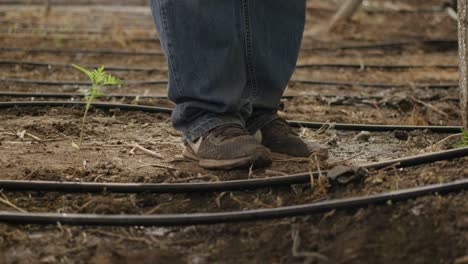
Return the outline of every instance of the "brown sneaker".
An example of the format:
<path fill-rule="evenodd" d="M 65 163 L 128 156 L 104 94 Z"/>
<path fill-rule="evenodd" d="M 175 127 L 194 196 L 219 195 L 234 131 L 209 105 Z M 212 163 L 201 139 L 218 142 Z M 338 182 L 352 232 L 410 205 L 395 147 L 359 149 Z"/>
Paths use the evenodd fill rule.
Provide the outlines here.
<path fill-rule="evenodd" d="M 192 142 L 187 143 L 183 152 L 183 156 L 190 159 L 199 161 L 199 166 L 208 169 L 222 169 L 245 168 L 252 166 L 256 168 L 268 166 L 272 163 L 271 154 L 269 150 L 257 142 L 255 138 L 248 133 L 244 128 L 237 124 L 227 124 L 214 128 L 205 135 Z"/>
<path fill-rule="evenodd" d="M 309 157 L 313 154 L 317 154 L 320 159 L 323 160 L 328 158 L 328 149 L 324 146 L 312 141 L 301 139 L 293 130 L 284 119 L 278 117 L 259 130 L 256 135 L 257 139 L 261 138 L 261 143 L 273 152 L 284 154 L 297 157 Z"/>

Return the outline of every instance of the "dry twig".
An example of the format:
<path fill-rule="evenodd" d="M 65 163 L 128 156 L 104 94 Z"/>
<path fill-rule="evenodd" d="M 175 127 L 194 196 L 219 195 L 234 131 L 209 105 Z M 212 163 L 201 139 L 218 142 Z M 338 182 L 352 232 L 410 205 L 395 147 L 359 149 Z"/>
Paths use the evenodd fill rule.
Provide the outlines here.
<path fill-rule="evenodd" d="M 132 147 L 136 148 L 146 153 L 158 158 L 162 158 L 163 157 L 159 154 L 151 150 L 147 149 L 136 143 L 132 144 Z"/>
<path fill-rule="evenodd" d="M 292 250 L 292 255 L 295 257 L 302 257 L 315 259 L 326 262 L 329 262 L 329 259 L 325 256 L 324 255 L 317 252 L 312 252 L 300 251 L 300 244 L 301 242 L 298 229 L 293 227 L 291 231 L 291 236 L 293 241 Z"/>
<path fill-rule="evenodd" d="M 154 164 L 148 164 L 137 167 L 136 169 L 139 169 L 147 167 L 153 167 L 166 169 L 171 170 L 177 170 L 177 168 L 167 165 L 156 163 L 152 163 Z"/>
<path fill-rule="evenodd" d="M 4 193 L 0 191 L 0 195 L 4 198 L 0 198 L 0 202 L 17 210 L 18 211 L 22 212 L 23 213 L 27 213 L 27 211 L 17 206 L 11 202 L 9 200 L 5 195 Z"/>
<path fill-rule="evenodd" d="M 450 116 L 449 115 L 443 111 L 430 104 L 420 100 L 412 96 L 409 96 L 409 98 L 416 102 L 433 110 L 433 111 L 438 113 L 446 117 Z"/>
<path fill-rule="evenodd" d="M 453 138 L 459 137 L 463 136 L 463 133 L 459 133 L 455 134 L 448 136 L 445 138 L 434 144 L 433 146 L 438 146 L 447 141 Z"/>

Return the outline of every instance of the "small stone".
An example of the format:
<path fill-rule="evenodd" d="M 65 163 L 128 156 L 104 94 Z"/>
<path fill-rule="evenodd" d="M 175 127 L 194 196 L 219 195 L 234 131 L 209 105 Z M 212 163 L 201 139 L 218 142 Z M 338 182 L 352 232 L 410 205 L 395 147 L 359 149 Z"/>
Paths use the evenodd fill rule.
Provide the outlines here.
<path fill-rule="evenodd" d="M 414 207 L 410 210 L 413 215 L 418 216 L 421 214 L 421 210 L 422 210 L 424 206 L 422 205 L 418 205 Z"/>
<path fill-rule="evenodd" d="M 353 140 L 360 141 L 369 141 L 370 137 L 371 137 L 371 133 L 367 131 L 363 131 L 361 132 L 353 138 L 355 139 Z"/>
<path fill-rule="evenodd" d="M 352 181 L 368 178 L 369 172 L 366 168 L 357 166 L 351 166 L 339 165 L 329 170 L 327 176 L 330 181 L 342 184 L 346 184 Z"/>
<path fill-rule="evenodd" d="M 395 138 L 396 138 L 400 140 L 404 141 L 408 140 L 409 136 L 409 133 L 406 131 L 401 130 L 398 130 L 394 131 L 394 133 Z"/>
<path fill-rule="evenodd" d="M 394 102 L 398 107 L 398 108 L 404 112 L 408 112 L 412 110 L 414 107 L 414 102 L 411 100 L 407 98 L 396 98 L 395 97 Z"/>

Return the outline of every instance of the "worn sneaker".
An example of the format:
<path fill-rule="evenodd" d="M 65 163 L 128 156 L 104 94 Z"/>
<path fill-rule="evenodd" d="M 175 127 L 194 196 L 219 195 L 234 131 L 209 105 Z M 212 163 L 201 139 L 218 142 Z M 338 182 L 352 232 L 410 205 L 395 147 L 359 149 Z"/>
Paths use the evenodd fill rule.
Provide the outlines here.
<path fill-rule="evenodd" d="M 309 157 L 315 153 L 322 160 L 328 159 L 328 149 L 324 146 L 312 141 L 301 139 L 298 135 L 289 125 L 284 119 L 278 117 L 256 132 L 256 137 L 258 141 L 273 152 L 284 154 L 297 157 Z"/>
<path fill-rule="evenodd" d="M 272 163 L 271 154 L 269 150 L 257 142 L 255 138 L 248 133 L 244 128 L 237 124 L 227 124 L 214 128 L 205 135 L 192 142 L 186 143 L 185 148 L 183 152 L 183 156 L 190 159 L 199 161 L 199 166 L 208 169 L 222 169 L 245 168 L 252 166 L 256 168 L 268 166 Z"/>

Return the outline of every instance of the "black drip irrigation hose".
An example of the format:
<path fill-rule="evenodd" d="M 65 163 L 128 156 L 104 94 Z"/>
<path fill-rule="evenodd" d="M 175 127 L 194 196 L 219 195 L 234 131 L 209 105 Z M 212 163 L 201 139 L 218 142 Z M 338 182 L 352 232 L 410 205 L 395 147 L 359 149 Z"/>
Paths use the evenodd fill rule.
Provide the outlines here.
<path fill-rule="evenodd" d="M 60 6 L 73 6 L 71 7 L 84 6 L 89 7 L 100 6 L 99 1 L 86 0 L 72 1 L 68 0 L 60 1 L 52 0 L 49 5 L 53 7 Z M 20 1 L 16 0 L 3 0 L 0 2 L 0 6 L 5 5 L 27 6 L 31 6 L 44 7 L 44 0 L 24 0 Z M 108 6 L 120 7 L 123 9 L 135 7 L 145 7 L 145 4 L 135 4 L 136 1 L 113 1 L 115 2 L 111 5 Z M 139 3 L 147 3 L 144 1 L 139 1 Z"/>
<path fill-rule="evenodd" d="M 112 30 L 110 27 L 98 29 L 99 30 L 88 29 L 74 30 L 55 28 L 35 28 L 29 27 L 28 28 L 16 29 L 12 30 L 5 28 L 0 28 L 0 35 L 7 34 L 9 37 L 17 35 L 24 35 L 41 36 L 53 37 L 58 35 L 81 36 L 98 36 L 102 38 L 103 34 Z M 137 39 L 145 39 L 158 40 L 158 35 L 149 33 Z M 135 29 L 129 28 L 123 28 L 123 33 L 130 32 Z M 153 28 L 148 27 L 147 29 L 152 32 Z M 126 40 L 133 40 L 131 37 Z"/>
<path fill-rule="evenodd" d="M 0 91 L 0 96 L 19 98 L 81 98 L 85 96 L 80 93 L 40 93 L 20 92 Z M 125 94 L 106 94 L 100 97 L 103 98 L 114 98 L 133 99 L 140 98 L 161 99 L 168 99 L 168 96 L 158 95 L 147 95 Z"/>
<path fill-rule="evenodd" d="M 92 105 L 93 107 L 106 110 L 119 108 L 119 109 L 131 111 L 139 111 L 151 113 L 172 113 L 173 109 L 169 108 L 139 105 L 121 104 L 107 103 L 94 102 Z M 87 104 L 84 102 L 70 102 L 48 101 L 42 102 L 0 102 L 0 108 L 23 107 L 67 107 L 80 106 L 84 106 Z"/>
<path fill-rule="evenodd" d="M 383 125 L 361 124 L 335 123 L 330 123 L 312 122 L 291 120 L 288 121 L 291 126 L 296 127 L 315 128 L 317 129 L 326 126 L 339 130 L 364 131 L 389 131 L 402 130 L 406 131 L 423 130 L 428 130 L 437 133 L 460 133 L 462 126 L 415 126 L 393 125 Z M 123 110 L 148 112 L 153 113 L 171 113 L 173 109 L 169 108 L 140 105 L 121 104 L 111 103 L 105 103 L 95 102 L 92 107 L 103 109 L 112 109 L 119 108 Z M 0 108 L 23 107 L 54 107 L 61 106 L 65 107 L 70 106 L 82 106 L 86 104 L 85 102 L 74 102 L 68 101 L 64 102 L 56 101 L 37 101 L 33 102 L 17 101 L 12 102 L 0 102 Z"/>
<path fill-rule="evenodd" d="M 0 91 L 0 96 L 18 98 L 66 98 L 70 99 L 77 98 L 81 98 L 85 96 L 80 93 L 54 93 L 42 92 L 38 93 L 26 92 L 22 92 Z M 354 100 L 382 100 L 386 97 L 382 96 L 373 96 L 367 95 L 363 96 L 357 95 L 348 95 L 328 94 L 306 93 L 302 93 L 300 94 L 287 94 L 282 96 L 282 99 L 291 99 L 303 97 L 331 98 L 338 98 Z M 164 95 L 149 95 L 127 94 L 106 94 L 100 98 L 110 98 L 133 99 L 168 99 L 168 97 Z M 445 97 L 447 98 L 438 98 L 433 100 L 457 101 L 457 102 L 461 99 L 457 98 Z"/>
<path fill-rule="evenodd" d="M 10 97 L 17 98 L 81 98 L 85 95 L 78 93 L 42 93 L 20 92 L 0 91 L 0 96 Z M 353 99 L 372 100 L 381 100 L 385 98 L 382 96 L 356 96 L 346 95 L 326 94 L 307 93 L 303 94 L 295 94 L 283 95 L 281 99 L 291 99 L 301 97 L 312 97 L 335 98 Z M 149 95 L 127 94 L 106 94 L 100 98 L 113 98 L 134 99 L 138 98 L 161 99 L 168 99 L 168 96 L 158 95 Z M 454 100 L 459 101 L 459 98 L 444 98 L 444 100 Z"/>
<path fill-rule="evenodd" d="M 153 56 L 164 56 L 163 52 L 160 50 L 127 50 L 105 49 L 93 49 L 67 48 L 63 49 L 59 48 L 30 48 L 8 47 L 0 47 L 0 52 L 17 52 L 40 53 L 66 53 L 97 54 L 104 54 L 125 55 L 140 56 L 144 55 Z M 429 39 L 425 40 L 403 40 L 379 42 L 374 43 L 356 44 L 347 44 L 334 46 L 320 47 L 305 47 L 301 49 L 304 51 L 326 51 L 335 50 L 358 49 L 364 49 L 381 48 L 420 44 L 433 45 L 440 45 L 444 46 L 449 45 L 457 45 L 457 40 L 447 39 Z"/>
<path fill-rule="evenodd" d="M 87 85 L 91 85 L 91 82 L 87 81 L 68 81 L 46 80 L 39 80 L 21 79 L 17 79 L 1 78 L 0 83 L 13 83 L 24 84 L 45 85 L 62 86 L 66 85 L 83 86 Z M 123 81 L 125 85 L 153 85 L 166 84 L 169 82 L 166 80 L 154 80 L 144 81 L 132 80 Z"/>
<path fill-rule="evenodd" d="M 360 87 L 383 88 L 420 88 L 443 89 L 453 88 L 459 86 L 459 82 L 447 83 L 432 84 L 426 83 L 402 84 L 380 83 L 370 83 L 356 82 L 336 81 L 317 80 L 295 79 L 291 79 L 290 82 L 311 85 L 337 86 L 340 87 Z M 68 81 L 46 80 L 17 79 L 16 79 L 0 78 L 0 83 L 15 83 L 22 84 L 45 85 L 61 86 L 68 85 L 82 86 L 86 85 L 90 85 L 91 83 L 87 81 Z M 154 80 L 144 81 L 132 80 L 123 81 L 125 85 L 155 85 L 166 84 L 169 82 L 166 80 Z"/>
<path fill-rule="evenodd" d="M 458 64 L 430 64 L 426 65 L 422 64 L 377 64 L 369 63 L 371 64 L 361 63 L 300 63 L 295 66 L 298 68 L 322 68 L 326 67 L 335 68 L 354 68 L 363 69 L 367 68 L 388 69 L 401 69 L 424 68 L 449 68 L 458 69 Z M 31 61 L 9 60 L 0 60 L 0 65 L 21 65 L 38 67 L 57 68 L 73 68 L 70 64 L 59 63 L 45 62 Z M 150 71 L 148 72 L 167 70 L 167 69 L 140 67 L 122 66 L 118 66 L 106 65 L 106 70 L 117 71 Z M 85 68 L 96 68 L 101 65 L 89 65 Z"/>
<path fill-rule="evenodd" d="M 420 40 L 407 40 L 385 41 L 373 43 L 355 44 L 346 44 L 329 47 L 304 47 L 300 50 L 305 51 L 322 51 L 335 50 L 358 49 L 366 49 L 381 48 L 396 47 L 412 45 L 425 45 L 448 46 L 452 46 L 456 47 L 458 45 L 458 41 L 455 39 L 424 39 Z"/>
<path fill-rule="evenodd" d="M 357 197 L 337 199 L 307 204 L 274 208 L 272 209 L 261 209 L 229 212 L 211 213 L 181 214 L 143 215 L 108 215 L 86 214 L 50 213 L 20 213 L 16 212 L 0 211 L 0 221 L 15 224 L 57 224 L 57 222 L 70 225 L 104 225 L 127 226 L 178 226 L 209 224 L 265 220 L 321 213 L 333 210 L 350 210 L 360 208 L 365 208 L 372 205 L 386 204 L 388 201 L 397 202 L 416 198 L 421 196 L 433 194 L 445 194 L 464 190 L 468 189 L 468 178 L 447 183 L 429 185 L 372 195 Z"/>
<path fill-rule="evenodd" d="M 297 79 L 291 79 L 291 82 L 312 85 L 340 86 L 353 87 L 362 87 L 385 88 L 423 88 L 440 89 L 444 89 L 451 88 L 460 86 L 458 82 L 442 83 L 436 84 L 422 83 L 402 84 L 380 83 L 370 83 L 356 82 L 334 81 L 313 80 Z"/>
<path fill-rule="evenodd" d="M 206 192 L 214 192 L 237 191 L 277 187 L 296 184 L 302 184 L 310 182 L 312 176 L 316 178 L 321 174 L 318 172 L 308 172 L 304 173 L 264 178 L 239 180 L 216 182 L 178 183 L 174 184 L 168 183 L 107 183 L 85 182 L 36 181 L 14 180 L 0 180 L 0 189 L 15 191 L 41 191 L 64 192 L 79 192 L 83 193 L 100 192 L 125 193 L 183 193 Z M 391 166 L 399 168 L 410 167 L 431 163 L 444 160 L 449 160 L 468 156 L 468 147 L 449 150 L 401 158 L 373 163 L 361 166 L 368 169 L 383 169 Z M 327 173 L 325 171 L 320 173 Z"/>
<path fill-rule="evenodd" d="M 9 60 L 0 60 L 0 65 L 21 65 L 38 67 L 57 68 L 73 68 L 72 64 L 57 63 L 43 62 L 31 61 Z M 162 69 L 142 67 L 117 66 L 107 65 L 105 66 L 106 70 L 115 71 L 146 71 L 151 72 L 158 71 L 162 71 Z M 85 65 L 82 67 L 89 68 L 97 68 L 101 65 Z"/>
<path fill-rule="evenodd" d="M 126 50 L 104 49 L 75 49 L 45 48 L 28 48 L 6 47 L 0 47 L 0 52 L 17 52 L 40 53 L 61 53 L 84 54 L 103 54 L 120 55 L 143 56 L 162 56 L 165 54 L 161 51 L 157 50 Z"/>
<path fill-rule="evenodd" d="M 81 40 L 85 41 L 96 40 L 103 40 L 102 34 L 100 35 L 97 34 L 85 35 L 59 33 L 53 34 L 45 33 L 38 33 L 16 32 L 18 33 L 8 34 L 8 38 L 16 38 L 20 40 L 25 39 L 35 38 L 44 40 L 45 39 L 57 39 L 71 41 L 76 41 Z M 150 42 L 159 43 L 158 37 L 146 37 L 148 38 L 140 37 L 133 38 L 126 38 L 126 41 L 131 42 Z M 110 40 L 114 40 L 110 37 L 106 38 Z M 128 55 L 127 53 L 122 55 Z M 117 54 L 122 54 L 121 52 Z"/>
<path fill-rule="evenodd" d="M 413 13 L 440 12 L 445 12 L 445 5 L 433 5 L 431 6 L 425 6 L 417 8 L 399 8 L 373 7 L 369 7 L 363 6 L 364 11 L 370 13 L 387 13 L 391 12 L 404 13 Z M 11 0 L 1 0 L 0 5 L 15 5 L 20 7 L 23 6 L 30 6 L 32 5 L 40 7 L 44 6 L 43 0 L 38 0 L 34 1 L 30 0 L 19 1 Z M 128 3 L 124 1 L 119 1 L 109 6 L 123 6 L 127 8 L 138 7 L 143 7 L 146 6 L 142 4 Z M 85 1 L 74 1 L 72 6 L 75 7 L 84 6 L 89 7 L 96 6 L 100 6 L 97 4 L 87 0 Z M 336 12 L 336 8 L 316 7 L 308 7 L 308 9 L 330 12 Z M 51 4 L 52 7 L 70 5 L 67 1 L 62 2 L 58 1 L 53 1 Z"/>
<path fill-rule="evenodd" d="M 353 68 L 364 69 L 368 68 L 387 69 L 402 69 L 425 68 L 439 68 L 458 69 L 458 64 L 430 64 L 426 65 L 422 64 L 376 64 L 372 63 L 368 64 L 364 63 L 360 64 L 361 63 L 301 63 L 296 65 L 297 68 L 320 68 L 324 67 L 337 68 Z M 0 60 L 0 64 L 2 63 Z"/>

